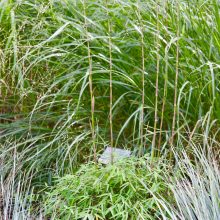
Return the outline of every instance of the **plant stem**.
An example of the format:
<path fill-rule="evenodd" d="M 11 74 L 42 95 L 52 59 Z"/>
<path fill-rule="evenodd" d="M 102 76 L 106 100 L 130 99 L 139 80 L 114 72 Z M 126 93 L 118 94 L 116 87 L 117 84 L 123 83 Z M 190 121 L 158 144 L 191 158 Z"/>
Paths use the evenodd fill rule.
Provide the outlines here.
<path fill-rule="evenodd" d="M 88 26 L 86 11 L 85 5 L 85 1 L 83 0 L 84 16 L 84 20 L 86 33 L 87 45 L 88 56 L 89 70 L 89 88 L 90 92 L 91 108 L 91 131 L 92 135 L 93 151 L 94 161 L 97 162 L 96 144 L 95 131 L 95 121 L 94 117 L 95 105 L 95 99 L 93 89 L 92 71 L 92 58 L 91 54 L 90 41 L 88 33 L 88 29 L 87 24 Z"/>
<path fill-rule="evenodd" d="M 143 137 L 144 131 L 144 112 L 145 100 L 144 102 L 145 91 L 144 80 L 145 76 L 144 78 L 145 66 L 144 53 L 143 32 L 142 35 L 141 40 L 142 44 L 141 42 L 142 46 L 141 45 L 142 49 L 142 102 L 141 117 L 141 148 L 145 149 L 143 148 L 145 147 L 144 144 L 145 146 L 144 141 L 144 135 Z"/>
<path fill-rule="evenodd" d="M 141 39 L 140 45 L 141 47 L 141 82 L 142 86 L 141 99 L 140 119 L 139 129 L 140 135 L 140 145 L 138 154 L 139 154 L 140 157 L 142 153 L 142 149 L 146 148 L 145 147 L 144 134 L 144 113 L 145 99 L 144 101 L 145 95 L 145 59 L 144 42 L 144 29 L 142 19 L 141 17 L 139 1 L 138 0 L 137 9 L 137 13 L 138 23 L 140 27 L 140 28 L 138 31 L 139 35 L 140 33 Z"/>
<path fill-rule="evenodd" d="M 158 0 L 156 8 L 157 20 L 157 25 L 156 42 L 156 53 L 157 53 L 156 57 L 157 61 L 156 68 L 156 77 L 155 94 L 155 107 L 154 124 L 154 131 L 152 143 L 152 159 L 154 158 L 155 150 L 156 132 L 157 128 L 158 114 L 158 86 L 159 70 L 160 61 L 159 50 L 159 2 Z"/>
<path fill-rule="evenodd" d="M 108 40 L 109 58 L 109 78 L 110 98 L 109 103 L 110 105 L 109 110 L 109 114 L 110 132 L 110 136 L 111 154 L 111 163 L 113 163 L 113 147 L 114 143 L 113 136 L 113 126 L 112 113 L 113 99 L 113 95 L 112 78 L 112 48 L 111 31 L 112 33 L 111 26 L 111 22 L 109 18 L 108 0 L 106 0 L 106 6 L 108 22 Z"/>
<path fill-rule="evenodd" d="M 176 47 L 176 72 L 175 77 L 174 94 L 174 109 L 172 125 L 172 132 L 170 142 L 171 147 L 173 146 L 175 131 L 176 118 L 177 106 L 177 96 L 178 84 L 179 66 L 179 39 L 178 39 L 180 34 L 179 25 L 180 27 L 179 21 L 180 23 L 180 15 L 179 0 L 176 0 L 177 18 L 177 32 L 176 34 L 177 38 Z M 170 152 L 170 159 L 172 156 L 172 149 Z"/>
<path fill-rule="evenodd" d="M 164 115 L 166 102 L 167 96 L 167 90 L 168 74 L 168 52 L 166 48 L 165 49 L 165 74 L 163 93 L 162 107 L 161 114 L 160 129 L 159 133 L 158 148 L 158 156 L 160 156 L 160 152 L 162 136 L 163 123 L 164 119 Z M 167 1 L 165 0 L 164 4 L 165 8 L 165 12 L 166 12 L 168 5 Z M 168 23 L 167 16 L 165 16 L 165 25 L 168 26 Z"/>

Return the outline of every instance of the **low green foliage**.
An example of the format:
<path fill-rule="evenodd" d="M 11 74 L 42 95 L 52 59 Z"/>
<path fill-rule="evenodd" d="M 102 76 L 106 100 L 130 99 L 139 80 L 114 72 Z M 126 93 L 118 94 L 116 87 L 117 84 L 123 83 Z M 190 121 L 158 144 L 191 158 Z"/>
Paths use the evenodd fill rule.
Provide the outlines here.
<path fill-rule="evenodd" d="M 47 204 L 47 214 L 54 219 L 116 219 L 120 220 L 133 219 L 160 219 L 160 213 L 157 204 L 156 196 L 165 194 L 168 195 L 168 189 L 162 178 L 162 169 L 157 165 L 149 164 L 149 158 L 143 158 L 139 159 L 130 159 L 118 162 L 112 165 L 103 166 L 98 164 L 91 163 L 84 165 L 73 175 L 67 175 L 57 180 L 57 184 L 52 188 L 50 193 L 48 193 Z"/>

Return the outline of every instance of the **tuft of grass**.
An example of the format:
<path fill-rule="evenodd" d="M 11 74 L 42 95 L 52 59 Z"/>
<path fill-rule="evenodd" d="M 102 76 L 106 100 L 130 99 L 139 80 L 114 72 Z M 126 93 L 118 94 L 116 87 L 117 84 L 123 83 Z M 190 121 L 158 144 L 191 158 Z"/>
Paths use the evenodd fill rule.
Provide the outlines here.
<path fill-rule="evenodd" d="M 217 161 L 215 156 L 212 151 L 206 153 L 197 147 L 199 146 L 192 146 L 193 150 L 194 163 L 192 160 L 185 152 L 178 156 L 178 168 L 180 172 L 181 176 L 180 178 L 174 178 L 174 182 L 171 187 L 174 195 L 177 206 L 176 210 L 180 218 L 191 219 L 189 220 L 198 219 L 211 219 L 215 220 L 219 219 L 220 213 L 220 176 L 219 161 Z"/>
<path fill-rule="evenodd" d="M 168 193 L 167 188 L 162 179 L 162 170 L 158 164 L 152 168 L 149 163 L 150 157 L 146 158 L 134 159 L 134 158 L 103 167 L 104 166 L 92 163 L 84 165 L 73 175 L 67 175 L 57 180 L 55 185 L 50 190 L 47 195 L 46 206 L 46 215 L 52 219 L 133 219 L 160 219 L 161 216 L 157 208 L 157 201 L 154 197 L 159 194 L 162 195 Z"/>
<path fill-rule="evenodd" d="M 172 192 L 173 199 L 172 203 L 165 198 L 162 198 L 159 202 L 161 207 L 162 207 L 161 211 L 166 210 L 166 215 L 168 212 L 168 218 L 164 219 L 171 219 L 175 220 L 180 219 L 194 220 L 199 219 L 209 219 L 218 220 L 220 215 L 220 178 L 219 160 L 213 152 L 213 149 L 206 152 L 193 143 L 190 145 L 191 149 L 191 155 L 185 151 L 178 153 L 174 153 L 175 157 L 177 161 L 177 165 L 175 169 L 175 175 L 171 176 L 167 176 L 167 184 L 169 184 L 169 187 Z M 215 152 L 218 153 L 219 151 Z"/>

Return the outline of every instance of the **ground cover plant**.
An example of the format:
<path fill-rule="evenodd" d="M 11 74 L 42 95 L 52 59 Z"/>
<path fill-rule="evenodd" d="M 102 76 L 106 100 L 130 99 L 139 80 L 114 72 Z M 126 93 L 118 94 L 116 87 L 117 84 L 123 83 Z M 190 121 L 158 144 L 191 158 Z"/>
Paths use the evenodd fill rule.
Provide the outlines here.
<path fill-rule="evenodd" d="M 150 155 L 150 160 L 159 159 L 168 166 L 176 166 L 177 162 L 183 166 L 180 170 L 192 169 L 182 162 L 181 151 L 185 150 L 192 163 L 202 164 L 202 160 L 195 160 L 196 151 L 189 151 L 196 146 L 206 153 L 203 157 L 208 157 L 207 151 L 212 148 L 215 161 L 218 165 L 220 101 L 219 92 L 220 76 L 219 72 L 220 42 L 220 6 L 217 0 L 198 1 L 178 0 L 137 1 L 129 0 L 63 0 L 0 0 L 0 160 L 1 194 L 3 210 L 3 219 L 22 218 L 36 214 L 43 217 L 40 203 L 44 204 L 45 184 L 52 187 L 56 182 L 57 175 L 65 179 L 65 175 L 73 175 L 88 163 L 95 162 L 107 145 L 130 149 L 138 157 L 146 154 Z M 171 218 L 171 213 L 178 213 L 178 207 L 197 209 L 190 196 L 190 192 L 176 181 L 171 183 L 176 202 L 174 207 L 167 208 L 163 199 L 159 197 L 157 205 Z M 208 185 L 207 174 L 218 171 L 217 165 L 207 170 L 203 170 L 207 175 L 201 177 Z M 192 204 L 189 208 L 178 199 L 179 191 Z M 194 215 L 187 211 L 179 214 L 183 219 L 196 219 Z M 217 202 L 208 207 L 218 210 Z M 220 180 L 215 180 L 215 190 Z M 204 184 L 198 184 L 198 191 Z M 106 168 L 96 171 L 102 173 Z M 170 182 L 164 177 L 164 182 Z M 210 193 L 209 187 L 205 193 Z M 202 207 L 207 207 L 203 202 Z M 179 155 L 179 161 L 175 155 Z"/>
<path fill-rule="evenodd" d="M 121 161 L 105 167 L 92 163 L 84 165 L 75 175 L 67 175 L 57 181 L 59 182 L 52 189 L 51 193 L 48 194 L 47 199 L 46 210 L 49 215 L 53 219 L 134 219 L 158 219 L 162 216 L 157 208 L 157 200 L 153 197 L 157 194 L 168 194 L 168 188 L 162 180 L 162 169 L 158 166 L 154 169 L 152 169 L 148 161 L 149 158 L 142 158 L 138 160 L 133 158 L 127 161 Z"/>

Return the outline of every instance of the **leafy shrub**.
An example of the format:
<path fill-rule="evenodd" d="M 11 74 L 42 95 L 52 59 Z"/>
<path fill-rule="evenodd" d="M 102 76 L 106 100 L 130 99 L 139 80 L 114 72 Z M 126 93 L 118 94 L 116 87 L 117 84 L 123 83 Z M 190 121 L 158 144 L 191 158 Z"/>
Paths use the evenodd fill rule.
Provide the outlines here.
<path fill-rule="evenodd" d="M 47 214 L 54 219 L 156 219 L 160 218 L 160 213 L 158 212 L 156 195 L 160 194 L 161 195 L 167 192 L 167 188 L 163 181 L 162 175 L 162 170 L 157 166 L 153 168 L 147 161 L 145 157 L 140 159 L 131 159 L 118 162 L 112 165 L 104 166 L 97 164 L 91 163 L 84 165 L 73 175 L 67 175 L 61 178 L 58 178 L 57 183 L 48 194 L 46 204 Z"/>

